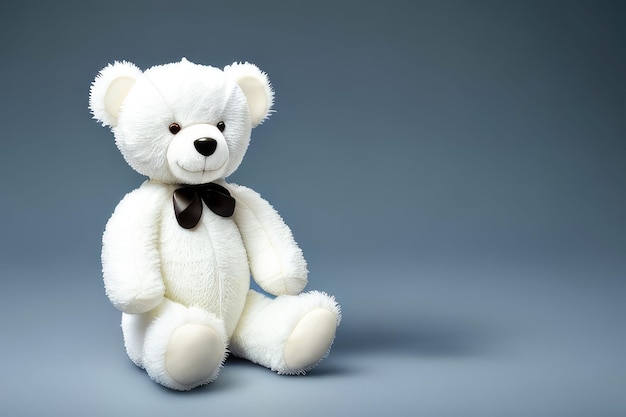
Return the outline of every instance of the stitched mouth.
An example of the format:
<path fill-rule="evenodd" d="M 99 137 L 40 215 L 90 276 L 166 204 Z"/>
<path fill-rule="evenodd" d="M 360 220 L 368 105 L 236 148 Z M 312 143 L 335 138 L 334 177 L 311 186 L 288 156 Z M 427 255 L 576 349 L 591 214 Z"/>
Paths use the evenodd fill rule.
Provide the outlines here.
<path fill-rule="evenodd" d="M 227 161 L 226 159 L 219 167 L 208 169 L 210 168 L 207 168 L 208 161 L 209 163 L 209 158 L 206 158 L 205 162 L 203 167 L 199 168 L 192 167 L 188 167 L 179 161 L 176 162 L 177 166 L 181 168 L 183 170 L 190 173 L 200 173 L 217 171 L 221 169 L 226 165 Z"/>
<path fill-rule="evenodd" d="M 194 173 L 204 172 L 205 171 L 204 168 L 198 169 L 191 169 L 186 167 L 182 164 L 178 162 L 177 163 L 178 167 L 187 172 Z"/>

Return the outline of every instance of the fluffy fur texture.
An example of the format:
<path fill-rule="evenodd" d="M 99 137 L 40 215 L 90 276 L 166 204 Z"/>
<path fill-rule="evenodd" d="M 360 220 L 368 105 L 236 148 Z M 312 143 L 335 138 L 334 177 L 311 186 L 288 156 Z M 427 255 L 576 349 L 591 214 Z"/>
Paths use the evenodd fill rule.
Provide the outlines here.
<path fill-rule="evenodd" d="M 90 108 L 95 118 L 112 129 L 118 147 L 129 165 L 150 178 L 120 201 L 107 225 L 103 237 L 102 262 L 106 293 L 115 307 L 122 311 L 122 327 L 127 354 L 135 364 L 144 368 L 153 380 L 172 389 L 187 390 L 212 381 L 217 377 L 228 351 L 283 374 L 300 374 L 317 365 L 328 353 L 340 321 L 340 309 L 333 297 L 318 291 L 301 293 L 307 283 L 307 264 L 290 230 L 273 207 L 257 193 L 246 187 L 226 183 L 225 178 L 237 169 L 246 153 L 252 128 L 261 123 L 270 115 L 275 95 L 266 74 L 251 63 L 235 63 L 222 69 L 194 64 L 184 59 L 179 62 L 151 68 L 143 72 L 130 62 L 117 62 L 104 68 L 93 82 L 90 94 Z M 213 181 L 227 188 L 236 201 L 235 214 L 229 218 L 216 215 L 205 206 L 199 223 L 191 229 L 183 229 L 176 221 L 172 200 L 173 192 L 183 184 L 193 185 Z M 214 141 L 215 150 L 207 156 L 196 147 L 198 139 Z M 269 296 L 249 290 L 250 274 Z"/>
<path fill-rule="evenodd" d="M 341 318 L 340 308 L 334 298 L 322 292 L 313 291 L 296 295 L 282 295 L 273 299 L 251 290 L 248 296 L 245 309 L 241 317 L 236 331 L 231 341 L 231 351 L 238 356 L 269 368 L 281 374 L 303 374 L 314 367 L 327 356 L 334 337 L 334 332 L 325 337 L 329 338 L 323 342 L 327 347 L 319 357 L 312 357 L 307 365 L 301 368 L 292 368 L 286 363 L 284 353 L 285 343 L 300 320 L 309 312 L 319 308 L 327 310 L 333 314 L 335 328 L 340 324 Z"/>

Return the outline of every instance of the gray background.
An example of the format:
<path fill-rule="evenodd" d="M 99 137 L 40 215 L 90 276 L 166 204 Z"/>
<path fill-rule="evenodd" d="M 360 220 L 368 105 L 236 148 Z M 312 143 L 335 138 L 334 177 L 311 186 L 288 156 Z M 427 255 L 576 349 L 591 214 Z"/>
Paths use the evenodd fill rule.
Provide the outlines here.
<path fill-rule="evenodd" d="M 626 7 L 624 2 L 346 1 L 229 1 L 63 1 L 49 2 L 3 1 L 0 6 L 1 180 L 0 254 L 3 301 L 0 306 L 0 416 L 105 415 L 220 415 L 609 416 L 626 415 L 625 308 L 626 239 L 625 148 Z M 144 68 L 182 58 L 220 67 L 238 60 L 254 62 L 269 74 L 276 90 L 276 113 L 255 131 L 246 161 L 230 180 L 253 187 L 273 203 L 292 228 L 310 264 L 310 287 L 336 294 L 345 314 L 331 357 L 307 377 L 282 377 L 244 361 L 230 360 L 216 383 L 189 393 L 170 392 L 153 383 L 124 356 L 118 313 L 104 296 L 99 263 L 100 235 L 118 200 L 144 180 L 127 166 L 114 145 L 112 134 L 91 120 L 87 107 L 89 85 L 98 70 L 114 60 L 129 60 Z"/>

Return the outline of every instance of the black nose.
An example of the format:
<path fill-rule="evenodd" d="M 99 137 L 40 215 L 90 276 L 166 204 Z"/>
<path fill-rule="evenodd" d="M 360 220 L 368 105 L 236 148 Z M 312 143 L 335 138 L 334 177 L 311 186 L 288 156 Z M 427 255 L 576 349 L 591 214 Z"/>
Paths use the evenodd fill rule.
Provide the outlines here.
<path fill-rule="evenodd" d="M 198 139 L 194 141 L 194 146 L 197 151 L 201 154 L 205 156 L 210 156 L 215 152 L 217 145 L 217 141 L 212 138 L 204 137 Z"/>

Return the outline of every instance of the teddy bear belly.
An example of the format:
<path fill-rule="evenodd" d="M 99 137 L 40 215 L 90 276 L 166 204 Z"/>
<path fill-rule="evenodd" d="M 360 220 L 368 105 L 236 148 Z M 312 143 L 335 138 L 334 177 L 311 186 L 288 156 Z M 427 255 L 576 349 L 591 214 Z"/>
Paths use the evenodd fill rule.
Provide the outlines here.
<path fill-rule="evenodd" d="M 219 217 L 205 210 L 200 222 L 193 230 L 182 229 L 175 221 L 163 225 L 161 233 L 161 267 L 166 290 L 165 296 L 186 306 L 196 306 L 208 310 L 224 320 L 228 336 L 232 335 L 244 306 L 250 283 L 250 274 L 246 252 L 238 228 L 232 219 Z"/>

